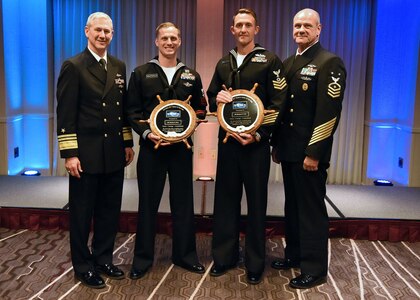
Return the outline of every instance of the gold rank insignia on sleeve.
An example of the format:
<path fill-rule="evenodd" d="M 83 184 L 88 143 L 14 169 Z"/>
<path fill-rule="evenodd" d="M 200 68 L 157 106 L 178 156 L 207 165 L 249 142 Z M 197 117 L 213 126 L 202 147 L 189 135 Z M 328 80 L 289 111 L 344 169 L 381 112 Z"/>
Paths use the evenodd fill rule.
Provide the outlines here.
<path fill-rule="evenodd" d="M 273 86 L 274 88 L 279 90 L 283 90 L 287 85 L 285 78 L 283 77 L 282 79 L 278 78 L 275 80 L 273 80 Z"/>
<path fill-rule="evenodd" d="M 287 85 L 286 81 L 284 77 L 280 78 L 280 75 L 281 71 L 279 68 L 277 71 L 273 71 L 273 73 L 276 77 L 276 79 L 272 81 L 273 83 L 273 87 L 276 89 L 283 90 Z"/>
<path fill-rule="evenodd" d="M 340 79 L 340 77 L 336 78 L 332 76 L 331 77 L 333 81 L 329 84 L 328 85 L 328 95 L 332 97 L 332 98 L 336 98 L 340 96 L 341 90 L 341 86 L 338 82 Z"/>
<path fill-rule="evenodd" d="M 131 127 L 123 127 L 123 140 L 126 141 L 131 140 L 133 139 Z"/>
<path fill-rule="evenodd" d="M 77 135 L 75 134 L 63 134 L 58 136 L 59 150 L 65 150 L 76 149 L 78 148 Z"/>
<path fill-rule="evenodd" d="M 270 114 L 264 115 L 264 116 L 263 120 L 262 125 L 273 125 L 275 122 L 279 113 L 280 112 L 275 112 Z"/>
<path fill-rule="evenodd" d="M 325 139 L 331 136 L 337 117 L 336 117 L 331 120 L 321 125 L 317 126 L 314 130 L 310 141 L 308 145 L 311 145 L 315 143 Z"/>

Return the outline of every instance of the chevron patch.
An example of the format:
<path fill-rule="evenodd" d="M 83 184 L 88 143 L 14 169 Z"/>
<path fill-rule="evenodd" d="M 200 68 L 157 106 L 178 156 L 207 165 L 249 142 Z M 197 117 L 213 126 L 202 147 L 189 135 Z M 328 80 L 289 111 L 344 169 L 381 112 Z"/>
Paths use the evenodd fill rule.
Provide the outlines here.
<path fill-rule="evenodd" d="M 327 92 L 329 96 L 333 98 L 337 98 L 340 97 L 341 91 L 341 86 L 338 82 L 340 78 L 330 77 L 334 80 L 328 86 L 328 90 Z"/>
<path fill-rule="evenodd" d="M 277 80 L 273 80 L 273 86 L 274 88 L 279 90 L 283 90 L 287 85 L 285 78 L 284 77 L 282 78 L 277 78 Z"/>

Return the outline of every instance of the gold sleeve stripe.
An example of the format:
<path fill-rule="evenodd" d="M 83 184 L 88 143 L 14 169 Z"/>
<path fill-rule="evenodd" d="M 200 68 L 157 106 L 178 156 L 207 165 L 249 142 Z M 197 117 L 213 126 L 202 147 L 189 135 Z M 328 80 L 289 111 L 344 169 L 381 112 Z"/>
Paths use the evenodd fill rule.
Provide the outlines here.
<path fill-rule="evenodd" d="M 321 128 L 320 127 L 318 131 L 314 131 L 314 132 L 311 139 L 313 142 L 314 143 L 323 139 L 325 139 L 329 137 L 331 135 L 334 124 L 332 124 L 325 127 Z"/>
<path fill-rule="evenodd" d="M 276 120 L 279 113 L 280 112 L 276 112 L 268 115 L 265 115 L 263 120 L 262 125 L 270 125 L 274 124 Z"/>
<path fill-rule="evenodd" d="M 59 149 L 61 152 L 61 150 L 78 149 L 78 144 L 77 140 L 70 140 L 68 141 L 60 141 L 59 144 Z"/>
<path fill-rule="evenodd" d="M 273 87 L 276 89 L 283 90 L 287 85 L 287 83 L 284 77 L 279 81 L 273 80 Z"/>
<path fill-rule="evenodd" d="M 64 134 L 58 136 L 59 149 L 60 151 L 63 150 L 76 149 L 78 148 L 77 135 L 75 134 Z"/>
<path fill-rule="evenodd" d="M 77 134 L 73 133 L 74 134 L 62 134 L 58 135 L 58 140 L 62 140 L 77 139 Z"/>
<path fill-rule="evenodd" d="M 123 139 L 124 141 L 131 140 L 133 139 L 131 127 L 123 127 Z"/>
<path fill-rule="evenodd" d="M 331 136 L 335 123 L 337 118 L 335 116 L 335 118 L 315 128 L 313 134 L 309 143 L 309 145 L 311 145 L 315 143 L 325 139 Z"/>

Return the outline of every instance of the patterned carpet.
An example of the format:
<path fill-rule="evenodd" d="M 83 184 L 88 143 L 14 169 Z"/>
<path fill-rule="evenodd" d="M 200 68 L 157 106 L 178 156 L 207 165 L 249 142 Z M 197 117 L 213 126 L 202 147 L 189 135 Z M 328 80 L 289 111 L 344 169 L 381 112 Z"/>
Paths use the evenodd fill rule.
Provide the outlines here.
<path fill-rule="evenodd" d="M 47 230 L 31 231 L 0 228 L 0 299 L 121 299 L 347 299 L 420 299 L 420 243 L 368 241 L 334 238 L 330 239 L 330 264 L 328 282 L 321 286 L 306 290 L 295 290 L 288 287 L 289 280 L 299 274 L 299 270 L 279 271 L 269 268 L 270 261 L 275 257 L 283 255 L 283 246 L 284 240 L 279 237 L 267 240 L 267 260 L 263 283 L 253 286 L 246 283 L 243 262 L 223 276 L 215 278 L 208 276 L 212 263 L 210 256 L 211 236 L 204 234 L 197 235 L 197 243 L 200 260 L 206 267 L 207 272 L 202 275 L 187 272 L 171 264 L 171 237 L 162 234 L 158 235 L 156 241 L 156 257 L 154 266 L 144 278 L 134 281 L 127 278 L 119 281 L 107 280 L 107 288 L 100 290 L 92 290 L 81 285 L 74 279 L 69 257 L 68 232 L 60 230 Z M 132 257 L 134 234 L 118 234 L 113 261 L 128 273 Z"/>

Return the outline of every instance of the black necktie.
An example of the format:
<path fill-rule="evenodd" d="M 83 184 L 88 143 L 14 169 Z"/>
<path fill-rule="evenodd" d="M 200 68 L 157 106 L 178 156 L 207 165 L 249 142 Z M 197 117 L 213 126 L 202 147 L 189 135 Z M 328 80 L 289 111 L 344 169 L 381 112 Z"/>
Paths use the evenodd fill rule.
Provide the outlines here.
<path fill-rule="evenodd" d="M 101 58 L 99 61 L 100 64 L 103 70 L 106 72 L 106 63 L 105 59 Z"/>

